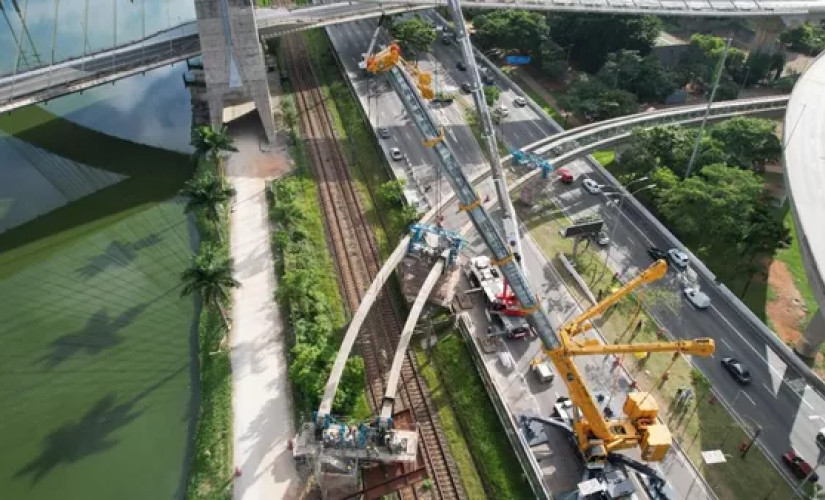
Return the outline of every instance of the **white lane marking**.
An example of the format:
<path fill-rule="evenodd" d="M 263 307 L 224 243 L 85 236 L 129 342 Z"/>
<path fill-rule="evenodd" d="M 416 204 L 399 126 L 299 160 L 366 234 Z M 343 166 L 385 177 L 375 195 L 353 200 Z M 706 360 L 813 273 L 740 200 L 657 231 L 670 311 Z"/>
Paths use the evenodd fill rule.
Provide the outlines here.
<path fill-rule="evenodd" d="M 743 343 L 749 347 L 756 355 L 760 359 L 765 362 L 771 371 L 778 376 L 784 378 L 783 374 L 776 370 L 760 352 L 750 343 L 744 337 L 727 319 L 714 305 L 709 306 L 726 324 L 740 339 Z"/>
<path fill-rule="evenodd" d="M 752 405 L 757 406 L 753 399 L 752 398 L 748 393 L 743 391 L 742 394 L 750 401 Z"/>
<path fill-rule="evenodd" d="M 762 384 L 768 393 L 775 396 L 776 395 L 776 391 L 763 382 Z"/>
<path fill-rule="evenodd" d="M 729 344 L 725 338 L 721 338 L 719 339 L 728 349 L 733 350 L 733 347 Z"/>
<path fill-rule="evenodd" d="M 814 407 L 809 403 L 800 395 L 798 394 L 800 397 L 801 402 L 805 404 L 809 409 L 813 411 L 814 409 Z"/>

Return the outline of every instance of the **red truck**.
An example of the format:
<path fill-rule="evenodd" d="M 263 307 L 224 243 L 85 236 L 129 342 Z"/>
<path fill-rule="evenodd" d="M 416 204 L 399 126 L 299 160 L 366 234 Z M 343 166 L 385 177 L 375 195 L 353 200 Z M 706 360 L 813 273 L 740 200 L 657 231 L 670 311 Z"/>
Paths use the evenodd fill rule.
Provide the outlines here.
<path fill-rule="evenodd" d="M 790 469 L 795 477 L 801 480 L 808 478 L 809 482 L 816 483 L 819 479 L 818 474 L 814 472 L 812 466 L 794 450 L 791 450 L 783 454 L 783 460 Z"/>

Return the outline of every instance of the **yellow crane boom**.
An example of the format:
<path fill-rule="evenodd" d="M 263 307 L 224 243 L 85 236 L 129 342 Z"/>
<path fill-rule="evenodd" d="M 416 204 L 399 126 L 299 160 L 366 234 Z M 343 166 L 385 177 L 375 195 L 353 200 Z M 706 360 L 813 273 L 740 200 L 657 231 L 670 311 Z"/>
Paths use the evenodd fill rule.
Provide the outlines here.
<path fill-rule="evenodd" d="M 623 406 L 624 418 L 606 418 L 590 392 L 574 361 L 574 356 L 650 352 L 673 352 L 675 356 L 686 354 L 705 356 L 711 355 L 715 349 L 714 341 L 706 337 L 687 341 L 605 345 L 596 340 L 573 341 L 574 337 L 592 328 L 591 320 L 605 311 L 639 287 L 662 278 L 667 272 L 667 263 L 660 259 L 635 278 L 577 317 L 567 323 L 557 332 L 560 342 L 560 348 L 545 351 L 567 386 L 571 401 L 581 411 L 581 418 L 572 423 L 581 452 L 588 463 L 601 463 L 610 451 L 637 446 L 641 448 L 642 458 L 649 461 L 662 460 L 670 449 L 672 438 L 668 428 L 657 421 L 658 407 L 654 399 L 647 393 L 630 393 Z"/>

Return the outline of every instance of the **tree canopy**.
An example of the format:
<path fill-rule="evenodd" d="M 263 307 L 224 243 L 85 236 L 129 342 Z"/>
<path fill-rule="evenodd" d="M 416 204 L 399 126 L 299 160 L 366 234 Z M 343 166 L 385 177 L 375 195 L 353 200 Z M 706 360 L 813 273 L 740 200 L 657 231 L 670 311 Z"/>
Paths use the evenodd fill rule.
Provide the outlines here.
<path fill-rule="evenodd" d="M 815 25 L 809 22 L 806 22 L 796 27 L 785 32 L 780 35 L 780 41 L 788 46 L 791 50 L 805 54 L 812 55 L 825 50 L 825 29 L 820 25 Z"/>
<path fill-rule="evenodd" d="M 781 154 L 781 145 L 776 133 L 776 124 L 770 120 L 747 117 L 737 117 L 713 126 L 703 135 L 692 172 L 699 172 L 708 165 L 721 163 L 744 169 L 761 170 L 766 163 L 778 161 Z M 684 176 L 694 147 L 697 130 L 671 126 L 646 128 L 633 130 L 628 147 L 621 155 L 621 161 L 633 175 L 646 175 L 658 168 L 665 167 L 675 173 L 680 178 Z"/>
<path fill-rule="evenodd" d="M 724 145 L 724 149 L 727 154 L 726 163 L 730 165 L 745 169 L 762 170 L 766 163 L 779 161 L 782 150 L 781 143 L 776 133 L 776 124 L 769 120 L 746 117 L 736 117 L 713 126 L 710 130 L 710 136 Z"/>
<path fill-rule="evenodd" d="M 675 76 L 666 70 L 657 57 L 650 55 L 643 57 L 638 51 L 626 50 L 608 54 L 606 62 L 596 75 L 608 87 L 621 89 L 634 94 L 642 101 L 663 101 L 676 90 L 677 86 Z"/>
<path fill-rule="evenodd" d="M 508 50 L 515 50 L 532 54 L 539 49 L 549 36 L 549 29 L 544 15 L 534 12 L 510 9 L 505 9 L 486 12 L 473 18 L 474 39 L 483 49 L 497 48 Z"/>
<path fill-rule="evenodd" d="M 436 39 L 436 30 L 417 16 L 407 20 L 395 22 L 390 29 L 391 34 L 398 42 L 403 53 L 412 55 L 428 52 L 431 45 Z"/>
<path fill-rule="evenodd" d="M 597 78 L 585 75 L 581 75 L 577 80 L 570 84 L 566 93 L 558 99 L 558 103 L 564 108 L 589 120 L 595 121 L 613 118 L 629 114 L 635 113 L 638 107 L 635 96 L 624 90 L 610 88 Z"/>
<path fill-rule="evenodd" d="M 603 65 L 610 53 L 626 50 L 635 51 L 644 56 L 650 52 L 661 30 L 661 20 L 652 16 L 617 16 L 606 14 L 574 13 L 548 14 L 548 22 L 551 38 L 562 47 L 570 48 L 572 57 L 580 68 L 588 72 L 594 73 Z"/>

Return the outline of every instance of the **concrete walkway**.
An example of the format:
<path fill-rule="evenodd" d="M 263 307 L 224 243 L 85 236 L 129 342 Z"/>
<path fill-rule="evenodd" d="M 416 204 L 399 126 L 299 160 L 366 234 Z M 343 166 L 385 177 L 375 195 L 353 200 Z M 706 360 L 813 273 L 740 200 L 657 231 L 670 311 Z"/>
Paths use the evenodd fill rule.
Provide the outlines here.
<path fill-rule="evenodd" d="M 234 276 L 242 285 L 233 292 L 233 328 L 230 341 L 233 376 L 234 460 L 241 473 L 234 481 L 234 499 L 239 500 L 265 500 L 298 498 L 300 481 L 287 443 L 295 433 L 286 358 L 286 348 L 281 317 L 274 301 L 276 285 L 270 243 L 270 230 L 267 216 L 266 179 L 278 168 L 265 168 L 278 161 L 277 154 L 260 153 L 257 136 L 246 128 L 229 126 L 240 152 L 232 154 L 227 163 L 227 174 L 237 193 L 231 218 L 231 255 L 234 267 Z"/>

